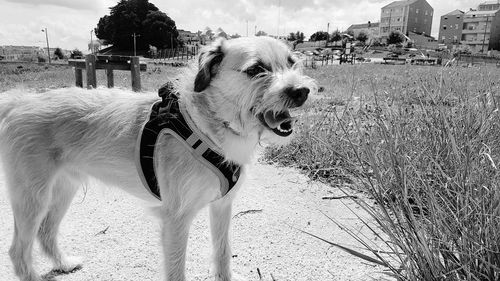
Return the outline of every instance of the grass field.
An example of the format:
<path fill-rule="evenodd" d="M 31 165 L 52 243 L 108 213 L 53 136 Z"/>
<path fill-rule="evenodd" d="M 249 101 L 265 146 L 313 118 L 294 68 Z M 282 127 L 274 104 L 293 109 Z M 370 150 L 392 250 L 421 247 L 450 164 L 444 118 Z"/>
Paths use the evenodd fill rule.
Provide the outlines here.
<path fill-rule="evenodd" d="M 448 68 L 405 66 L 364 65 L 325 66 L 305 71 L 326 89 L 308 102 L 299 124 L 297 137 L 287 146 L 267 148 L 264 160 L 282 165 L 297 167 L 312 178 L 328 182 L 334 188 L 362 190 L 370 195 L 377 205 L 357 202 L 373 216 L 375 223 L 364 222 L 385 244 L 377 245 L 351 232 L 380 262 L 390 268 L 394 275 L 401 280 L 500 280 L 500 199 L 498 162 L 500 158 L 500 121 L 498 107 L 500 88 L 500 70 L 496 68 Z M 74 82 L 73 70 L 63 66 L 23 65 L 22 69 L 14 65 L 0 65 L 0 92 L 16 87 L 33 88 L 39 90 L 72 86 Z M 156 71 L 142 73 L 142 89 L 154 91 L 177 72 L 176 68 L 163 67 Z M 116 73 L 115 82 L 117 86 L 130 88 L 130 78 L 127 72 Z M 105 85 L 105 74 L 101 71 L 98 75 L 98 84 Z"/>

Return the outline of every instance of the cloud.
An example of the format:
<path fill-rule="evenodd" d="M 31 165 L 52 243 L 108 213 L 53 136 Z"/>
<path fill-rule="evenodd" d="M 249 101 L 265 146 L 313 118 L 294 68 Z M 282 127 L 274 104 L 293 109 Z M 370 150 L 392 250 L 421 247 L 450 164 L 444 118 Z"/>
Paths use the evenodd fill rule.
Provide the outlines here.
<path fill-rule="evenodd" d="M 282 35 L 301 30 L 307 37 L 319 30 L 325 31 L 329 22 L 331 31 L 335 29 L 346 30 L 351 24 L 379 21 L 381 7 L 391 2 L 391 0 L 312 0 L 308 1 L 300 0 L 185 0 L 177 1 L 149 0 L 174 20 L 178 28 L 192 31 L 203 30 L 208 26 L 214 30 L 220 27 L 229 34 L 239 33 L 246 36 L 248 20 L 248 32 L 251 36 L 257 28 L 273 35 L 278 33 Z M 109 13 L 109 7 L 116 5 L 119 0 L 0 0 L 0 23 L 2 27 L 0 33 L 0 44 L 25 45 L 36 45 L 43 46 L 45 39 L 40 30 L 46 26 L 49 30 L 49 38 L 52 45 L 70 49 L 76 47 L 85 50 L 90 36 L 90 30 L 96 26 L 99 18 Z M 434 7 L 433 34 L 437 35 L 440 16 L 455 9 L 469 10 L 485 0 L 426 0 Z M 280 16 L 278 30 L 278 12 Z"/>
<path fill-rule="evenodd" d="M 17 4 L 23 4 L 29 6 L 42 6 L 47 5 L 72 9 L 96 10 L 101 7 L 101 1 L 97 0 L 69 0 L 71 1 L 65 0 L 5 0 L 5 2 L 9 2 Z"/>

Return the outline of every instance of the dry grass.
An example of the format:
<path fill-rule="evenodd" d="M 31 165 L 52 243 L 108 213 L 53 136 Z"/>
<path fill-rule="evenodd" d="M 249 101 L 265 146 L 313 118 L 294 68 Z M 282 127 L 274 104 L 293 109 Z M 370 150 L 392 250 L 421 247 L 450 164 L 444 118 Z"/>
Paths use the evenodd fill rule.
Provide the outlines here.
<path fill-rule="evenodd" d="M 38 91 L 44 91 L 48 89 L 70 87 L 75 85 L 74 69 L 66 65 L 55 65 L 33 64 L 22 63 L 18 64 L 12 64 L 0 63 L 0 91 L 5 91 L 14 88 L 36 89 Z M 173 78 L 180 69 L 168 66 L 158 66 L 148 65 L 148 71 L 141 73 L 141 82 L 143 91 L 155 91 L 170 78 Z M 118 87 L 131 89 L 131 80 L 130 73 L 126 71 L 115 71 L 115 86 Z M 106 74 L 104 70 L 97 70 L 97 82 L 98 86 L 106 86 Z M 84 70 L 84 85 L 86 80 Z"/>
<path fill-rule="evenodd" d="M 497 164 L 500 158 L 499 87 L 499 69 L 448 69 L 400 66 L 347 66 L 325 69 L 312 73 L 329 92 L 325 97 L 312 103 L 308 109 L 297 139 L 286 147 L 269 149 L 266 155 L 268 159 L 287 165 L 294 165 L 305 170 L 312 178 L 321 178 L 340 187 L 353 182 L 363 189 L 375 200 L 376 206 L 361 201 L 357 201 L 373 218 L 375 223 L 363 221 L 377 236 L 386 241 L 382 249 L 347 229 L 361 243 L 400 280 L 500 280 L 500 203 L 499 176 Z"/>

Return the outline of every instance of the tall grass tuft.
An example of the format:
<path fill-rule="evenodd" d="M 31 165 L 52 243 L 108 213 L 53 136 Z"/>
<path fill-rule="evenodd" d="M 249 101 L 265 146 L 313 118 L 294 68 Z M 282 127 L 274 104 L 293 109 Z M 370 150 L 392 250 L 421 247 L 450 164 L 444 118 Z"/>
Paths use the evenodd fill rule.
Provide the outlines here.
<path fill-rule="evenodd" d="M 468 69 L 437 73 L 439 78 L 423 77 L 413 77 L 412 90 L 401 92 L 401 85 L 380 90 L 377 83 L 373 83 L 372 93 L 359 104 L 342 106 L 328 109 L 333 115 L 320 115 L 308 120 L 302 127 L 299 139 L 286 148 L 273 149 L 267 154 L 278 160 L 282 154 L 300 151 L 299 155 L 286 155 L 287 162 L 291 159 L 312 164 L 318 161 L 326 161 L 315 169 L 331 168 L 350 176 L 355 183 L 359 183 L 375 202 L 376 206 L 357 201 L 373 217 L 373 222 L 363 221 L 375 235 L 386 240 L 384 249 L 378 249 L 363 237 L 351 232 L 381 263 L 386 265 L 398 280 L 500 280 L 500 194 L 498 162 L 500 158 L 500 126 L 498 86 L 497 76 L 486 73 L 472 74 Z M 329 127 L 327 135 L 321 128 L 326 122 Z M 319 147 L 324 150 L 314 153 L 310 152 Z M 320 121 L 322 116 L 329 121 Z"/>

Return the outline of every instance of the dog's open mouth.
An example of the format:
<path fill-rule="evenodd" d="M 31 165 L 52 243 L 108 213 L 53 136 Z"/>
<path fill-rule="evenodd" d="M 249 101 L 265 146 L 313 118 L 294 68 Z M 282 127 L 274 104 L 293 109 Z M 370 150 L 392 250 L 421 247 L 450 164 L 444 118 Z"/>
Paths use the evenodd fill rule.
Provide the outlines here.
<path fill-rule="evenodd" d="M 269 111 L 259 114 L 259 118 L 262 124 L 267 127 L 276 134 L 280 136 L 285 137 L 291 135 L 293 131 L 293 125 L 297 118 L 292 117 L 287 110 L 279 112 Z"/>

